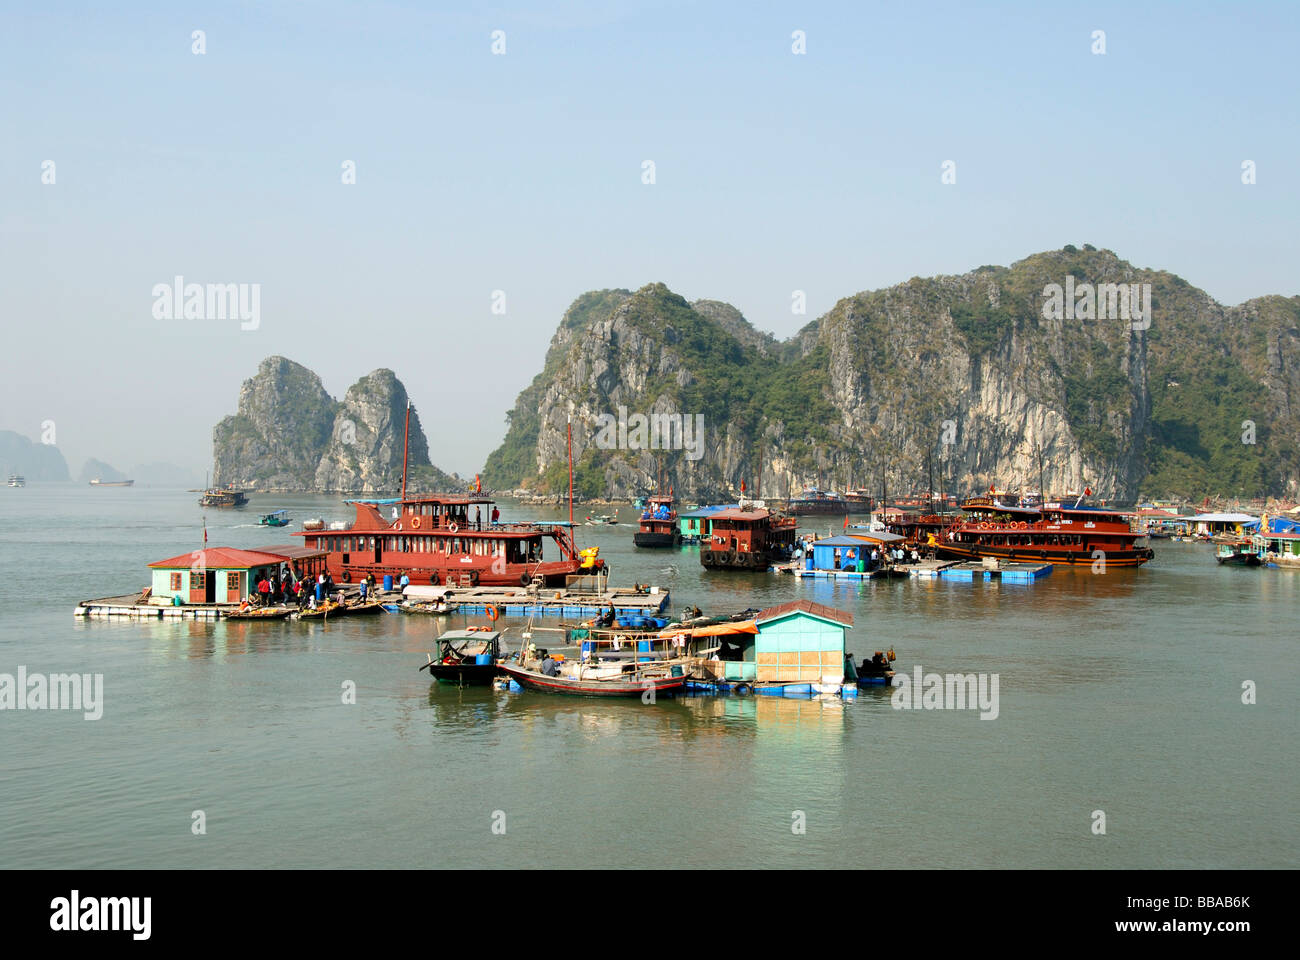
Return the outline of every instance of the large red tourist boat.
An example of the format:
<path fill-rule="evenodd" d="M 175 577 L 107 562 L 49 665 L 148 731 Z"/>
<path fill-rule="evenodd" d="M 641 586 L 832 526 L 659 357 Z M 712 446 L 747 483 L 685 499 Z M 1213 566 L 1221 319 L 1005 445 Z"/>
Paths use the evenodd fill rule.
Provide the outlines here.
<path fill-rule="evenodd" d="M 952 523 L 934 538 L 933 546 L 940 557 L 969 560 L 990 557 L 1011 561 L 1046 561 L 1055 564 L 1091 565 L 1098 557 L 1093 552 L 1101 550 L 1107 566 L 1121 567 L 1137 566 L 1153 558 L 1153 550 L 1135 544 L 1145 534 L 1132 530 L 1128 514 L 1115 510 L 1084 504 L 1081 498 L 1073 502 L 1020 505 L 1012 497 L 998 498 L 984 496 L 966 499 L 961 506 L 965 516 Z"/>
<path fill-rule="evenodd" d="M 569 522 L 495 522 L 493 501 L 479 493 L 406 497 L 406 464 L 404 455 L 401 498 L 350 501 L 356 514 L 353 524 L 345 530 L 312 530 L 292 534 L 303 537 L 306 545 L 326 552 L 326 567 L 333 578 L 344 583 L 373 573 L 376 577 L 408 575 L 413 584 L 566 586 L 568 576 L 608 573 L 609 567 L 597 557 L 598 547 L 579 551 L 574 543 L 571 492 Z M 558 556 L 546 557 L 543 544 L 550 540 Z M 386 519 L 379 507 L 392 506 L 392 516 Z M 410 412 L 408 405 L 406 427 L 408 441 Z"/>
<path fill-rule="evenodd" d="M 746 502 L 742 507 L 723 510 L 711 515 L 711 534 L 701 541 L 700 558 L 702 565 L 708 568 L 755 570 L 766 570 L 771 564 L 789 559 L 794 547 L 797 521 L 794 517 L 784 517 Z"/>
<path fill-rule="evenodd" d="M 491 523 L 492 500 L 482 495 L 417 495 L 406 499 L 350 501 L 355 509 L 355 522 L 346 530 L 303 531 L 292 535 L 302 537 L 307 545 L 327 552 L 327 568 L 336 581 L 347 582 L 373 573 L 378 577 L 407 573 L 414 584 L 526 585 L 537 580 L 544 586 L 564 586 L 568 576 L 609 570 L 592 548 L 581 552 L 575 548 L 572 525 L 566 522 Z M 397 518 L 387 519 L 378 508 L 389 504 L 397 507 Z M 547 557 L 543 545 L 550 540 L 556 552 Z"/>

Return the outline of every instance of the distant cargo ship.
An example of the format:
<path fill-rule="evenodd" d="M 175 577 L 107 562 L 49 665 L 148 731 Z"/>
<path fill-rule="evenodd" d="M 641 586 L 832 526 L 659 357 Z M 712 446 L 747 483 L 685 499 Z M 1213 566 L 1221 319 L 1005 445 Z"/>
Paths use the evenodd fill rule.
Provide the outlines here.
<path fill-rule="evenodd" d="M 131 479 L 118 481 L 104 481 L 98 477 L 89 481 L 89 485 L 105 487 L 131 487 L 135 481 Z"/>
<path fill-rule="evenodd" d="M 20 488 L 25 486 L 25 479 L 23 476 L 15 474 L 8 477 L 8 487 Z"/>

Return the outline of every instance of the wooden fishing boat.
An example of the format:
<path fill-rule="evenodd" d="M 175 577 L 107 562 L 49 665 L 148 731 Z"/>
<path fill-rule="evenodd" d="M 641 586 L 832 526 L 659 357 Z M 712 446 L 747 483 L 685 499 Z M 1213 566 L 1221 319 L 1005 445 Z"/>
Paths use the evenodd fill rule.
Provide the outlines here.
<path fill-rule="evenodd" d="M 680 544 L 681 536 L 678 526 L 678 517 L 673 505 L 673 498 L 671 494 L 666 496 L 660 495 L 650 497 L 641 517 L 638 531 L 633 537 L 633 544 L 639 547 L 674 547 Z"/>
<path fill-rule="evenodd" d="M 895 652 L 892 647 L 886 652 L 877 650 L 871 660 L 863 659 L 860 666 L 853 666 L 851 656 L 846 659 L 846 678 L 856 677 L 856 681 L 859 686 L 878 685 L 887 685 L 891 683 L 895 673 L 891 665 L 896 658 Z M 852 677 L 848 676 L 851 668 Z"/>
<path fill-rule="evenodd" d="M 1258 567 L 1263 565 L 1263 547 L 1256 544 L 1250 539 L 1242 539 L 1233 541 L 1221 543 L 1216 547 L 1216 561 L 1221 565 L 1236 565 L 1252 567 Z"/>
<path fill-rule="evenodd" d="M 407 601 L 401 604 L 397 608 L 400 612 L 410 614 L 419 614 L 445 616 L 450 614 L 459 608 L 459 604 L 445 599 L 418 601 Z"/>
<path fill-rule="evenodd" d="M 247 495 L 242 491 L 237 490 L 232 487 L 224 488 L 210 488 L 205 491 L 199 502 L 200 506 L 217 508 L 238 507 L 245 505 L 248 501 Z"/>
<path fill-rule="evenodd" d="M 341 604 L 335 601 L 328 601 L 314 609 L 304 608 L 296 614 L 298 619 L 329 619 L 337 617 L 376 614 L 384 612 L 384 606 L 382 602 L 377 600 L 369 600 L 364 602 L 346 602 Z"/>
<path fill-rule="evenodd" d="M 288 525 L 291 521 L 286 510 L 281 509 L 262 516 L 259 521 L 259 525 L 274 527 L 283 527 Z"/>
<path fill-rule="evenodd" d="M 234 620 L 284 620 L 297 609 L 282 605 L 271 607 L 250 607 L 246 609 L 232 611 L 224 615 L 225 619 Z"/>
<path fill-rule="evenodd" d="M 499 669 L 524 687 L 542 692 L 579 696 L 632 698 L 645 696 L 651 690 L 655 696 L 670 695 L 683 689 L 687 683 L 686 671 L 682 665 L 648 664 L 628 663 L 615 668 L 607 667 L 583 670 L 581 664 L 566 665 L 555 675 L 544 674 L 534 660 L 528 665 L 501 663 Z"/>
<path fill-rule="evenodd" d="M 428 669 L 432 677 L 440 683 L 462 686 L 489 686 L 498 674 L 497 662 L 500 655 L 500 631 L 455 630 L 444 633 L 439 637 L 440 653 L 436 660 L 430 655 L 427 663 L 421 666 L 421 670 Z"/>

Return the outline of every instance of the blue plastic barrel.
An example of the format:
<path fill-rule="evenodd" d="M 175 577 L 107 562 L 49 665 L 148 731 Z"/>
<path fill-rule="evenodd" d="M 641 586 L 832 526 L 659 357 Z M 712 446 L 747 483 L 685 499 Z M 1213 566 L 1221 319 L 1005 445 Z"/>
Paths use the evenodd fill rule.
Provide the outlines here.
<path fill-rule="evenodd" d="M 392 575 L 384 575 L 383 580 L 383 589 L 386 591 L 391 591 L 393 587 L 393 579 Z"/>
<path fill-rule="evenodd" d="M 491 665 L 493 659 L 491 654 L 480 654 L 475 656 L 475 665 Z"/>
<path fill-rule="evenodd" d="M 814 568 L 814 559 L 810 554 L 805 560 L 805 569 L 811 572 Z"/>

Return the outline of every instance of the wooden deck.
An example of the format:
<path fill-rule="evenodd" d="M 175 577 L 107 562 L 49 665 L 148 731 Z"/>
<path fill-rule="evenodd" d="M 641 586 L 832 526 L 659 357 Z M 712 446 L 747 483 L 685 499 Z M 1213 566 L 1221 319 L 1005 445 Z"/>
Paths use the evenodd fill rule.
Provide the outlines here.
<path fill-rule="evenodd" d="M 629 588 L 609 588 L 600 593 L 549 588 L 533 591 L 519 587 L 472 587 L 468 588 L 448 588 L 445 592 L 449 600 L 459 605 L 460 612 L 482 615 L 490 604 L 507 616 L 585 617 L 595 615 L 613 605 L 618 615 L 656 615 L 668 607 L 669 592 L 639 593 Z M 215 620 L 238 608 L 235 604 L 184 604 L 179 606 L 139 603 L 140 593 L 82 601 L 74 610 L 74 617 L 100 619 L 108 618 Z M 384 602 L 401 602 L 401 593 L 377 591 L 377 597 Z M 350 598 L 356 595 L 356 584 L 338 584 Z"/>

